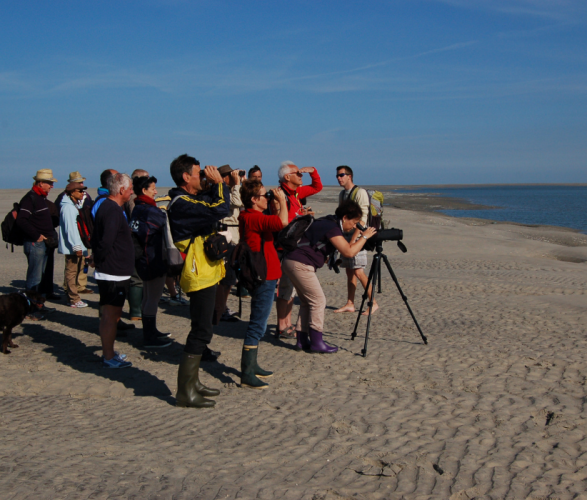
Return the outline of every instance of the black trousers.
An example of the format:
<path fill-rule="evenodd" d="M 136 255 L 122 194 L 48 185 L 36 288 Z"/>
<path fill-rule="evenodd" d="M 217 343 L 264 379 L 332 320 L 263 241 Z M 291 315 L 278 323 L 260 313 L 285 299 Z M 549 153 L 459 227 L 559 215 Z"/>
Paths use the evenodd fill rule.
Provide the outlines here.
<path fill-rule="evenodd" d="M 191 354 L 198 355 L 203 354 L 204 350 L 211 340 L 213 335 L 212 321 L 215 307 L 217 285 L 215 285 L 204 289 L 186 294 L 190 299 L 190 307 L 191 329 L 188 335 L 184 352 Z"/>

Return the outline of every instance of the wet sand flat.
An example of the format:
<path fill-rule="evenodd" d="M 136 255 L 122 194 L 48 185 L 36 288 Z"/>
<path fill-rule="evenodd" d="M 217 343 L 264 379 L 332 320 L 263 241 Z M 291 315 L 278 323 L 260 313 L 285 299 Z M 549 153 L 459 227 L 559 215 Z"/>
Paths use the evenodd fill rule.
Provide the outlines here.
<path fill-rule="evenodd" d="M 214 410 L 183 409 L 174 407 L 177 368 L 189 327 L 188 308 L 161 305 L 158 317 L 159 329 L 173 332 L 174 345 L 159 352 L 142 350 L 140 327 L 117 341 L 117 350 L 127 354 L 134 367 L 124 370 L 101 369 L 97 294 L 84 296 L 91 306 L 79 311 L 55 302 L 56 312 L 40 322 L 27 321 L 15 329 L 15 341 L 21 346 L 9 355 L 0 355 L 0 422 L 4 431 L 0 443 L 0 499 L 95 499 L 118 498 L 162 499 L 281 498 L 293 499 L 558 498 L 587 498 L 586 350 L 587 346 L 587 236 L 568 230 L 452 218 L 429 212 L 386 207 L 385 218 L 403 231 L 408 253 L 403 255 L 392 241 L 383 247 L 429 343 L 424 345 L 392 280 L 384 270 L 379 310 L 373 316 L 368 356 L 361 357 L 366 321 L 361 320 L 358 339 L 351 341 L 356 315 L 332 312 L 346 301 L 346 277 L 323 268 L 318 273 L 327 298 L 325 340 L 341 347 L 335 356 L 295 352 L 292 342 L 274 340 L 275 308 L 269 319 L 270 330 L 260 345 L 259 359 L 263 367 L 275 372 L 264 392 L 239 387 L 240 356 L 246 323 L 220 323 L 210 347 L 223 352 L 218 363 L 203 363 L 203 383 L 222 389 Z M 13 252 L 0 248 L 0 292 L 9 293 L 23 287 L 27 264 L 20 246 Z M 319 216 L 334 212 L 338 188 L 328 188 L 308 201 Z M 2 215 L 26 192 L 0 191 Z M 64 258 L 56 254 L 55 284 L 62 283 Z M 238 309 L 238 299 L 230 296 L 229 308 Z M 244 318 L 248 319 L 249 299 L 244 300 Z"/>

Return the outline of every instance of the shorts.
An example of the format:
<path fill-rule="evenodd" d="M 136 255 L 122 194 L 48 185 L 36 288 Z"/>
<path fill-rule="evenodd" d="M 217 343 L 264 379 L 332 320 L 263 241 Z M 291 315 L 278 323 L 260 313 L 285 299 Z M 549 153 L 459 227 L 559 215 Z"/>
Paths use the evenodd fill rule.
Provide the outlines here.
<path fill-rule="evenodd" d="M 356 269 L 363 269 L 367 267 L 367 250 L 361 250 L 355 257 L 349 258 L 341 258 L 341 262 L 340 267 L 353 270 Z"/>
<path fill-rule="evenodd" d="M 295 289 L 293 284 L 288 276 L 283 273 L 279 281 L 278 294 L 278 298 L 288 301 L 295 297 L 296 293 L 295 294 Z"/>
<path fill-rule="evenodd" d="M 108 305 L 116 307 L 123 307 L 127 296 L 130 284 L 130 279 L 120 281 L 116 281 L 96 280 L 99 290 L 100 297 L 99 304 L 101 306 Z"/>

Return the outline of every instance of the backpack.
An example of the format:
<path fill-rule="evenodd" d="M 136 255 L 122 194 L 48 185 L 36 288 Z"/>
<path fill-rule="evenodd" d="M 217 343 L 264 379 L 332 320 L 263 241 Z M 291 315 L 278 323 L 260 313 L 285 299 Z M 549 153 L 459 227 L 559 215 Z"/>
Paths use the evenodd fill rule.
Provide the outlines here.
<path fill-rule="evenodd" d="M 230 264 L 237 274 L 239 285 L 250 291 L 254 291 L 259 286 L 266 281 L 267 273 L 267 266 L 264 253 L 264 248 L 265 240 L 261 239 L 261 252 L 253 252 L 244 239 L 241 239 L 234 249 L 232 253 Z"/>
<path fill-rule="evenodd" d="M 82 208 L 78 208 L 77 225 L 83 245 L 88 249 L 91 249 L 91 236 L 94 228 L 92 215 L 91 214 L 91 208 L 87 206 L 82 206 Z"/>
<path fill-rule="evenodd" d="M 174 244 L 169 224 L 168 211 L 171 206 L 179 197 L 179 196 L 169 202 L 164 211 L 167 221 L 165 226 L 163 242 L 163 253 L 166 257 L 168 268 L 167 276 L 178 276 L 181 274 L 184 264 L 184 259 L 181 253 Z"/>
<path fill-rule="evenodd" d="M 283 249 L 286 254 L 296 249 L 300 240 L 312 224 L 314 220 L 313 216 L 309 215 L 306 215 L 297 217 L 278 233 L 276 241 L 276 247 Z"/>
<path fill-rule="evenodd" d="M 383 213 L 384 196 L 380 191 L 372 190 L 364 190 L 367 192 L 369 199 L 369 210 L 367 222 L 369 227 L 373 227 L 378 230 L 383 229 L 383 223 L 382 219 Z M 360 186 L 354 186 L 349 195 L 349 199 L 355 201 Z"/>
<path fill-rule="evenodd" d="M 7 214 L 1 224 L 2 238 L 6 243 L 6 249 L 9 243 L 12 247 L 12 252 L 14 252 L 14 245 L 21 246 L 24 244 L 24 235 L 16 223 L 16 219 L 20 208 L 20 203 L 14 203 L 12 209 Z"/>

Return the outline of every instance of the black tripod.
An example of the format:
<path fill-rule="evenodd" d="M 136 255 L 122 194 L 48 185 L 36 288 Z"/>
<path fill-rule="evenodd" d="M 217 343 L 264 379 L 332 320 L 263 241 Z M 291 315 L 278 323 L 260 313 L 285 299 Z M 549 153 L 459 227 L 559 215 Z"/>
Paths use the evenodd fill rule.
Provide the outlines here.
<path fill-rule="evenodd" d="M 427 344 L 427 339 L 424 335 L 408 303 L 408 298 L 404 295 L 397 278 L 391 266 L 387 257 L 383 252 L 382 241 L 377 241 L 376 246 L 376 250 L 369 273 L 368 281 L 362 299 L 361 305 L 352 335 L 352 340 L 356 339 L 358 326 L 362 314 L 364 305 L 368 297 L 369 286 L 373 283 L 378 285 L 378 293 L 381 293 L 381 261 L 383 260 L 417 328 L 424 343 Z M 365 338 L 365 342 L 364 347 L 361 351 L 363 357 L 366 357 L 369 337 L 369 331 L 371 322 L 372 306 L 375 299 L 375 285 L 372 286 L 371 300 L 367 304 L 369 308 Z M 405 253 L 407 250 L 404 244 L 398 240 L 398 247 Z"/>

